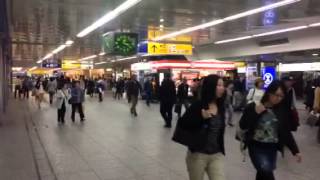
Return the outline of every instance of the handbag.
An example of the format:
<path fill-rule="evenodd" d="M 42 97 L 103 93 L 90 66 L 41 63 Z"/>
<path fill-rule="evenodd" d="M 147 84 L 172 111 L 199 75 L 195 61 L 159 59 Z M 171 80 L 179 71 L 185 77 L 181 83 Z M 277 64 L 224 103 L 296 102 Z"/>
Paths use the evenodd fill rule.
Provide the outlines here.
<path fill-rule="evenodd" d="M 316 126 L 316 124 L 317 124 L 319 120 L 319 116 L 320 116 L 319 114 L 314 112 L 315 111 L 311 111 L 306 121 L 306 124 L 312 127 Z"/>
<path fill-rule="evenodd" d="M 291 111 L 292 115 L 292 124 L 293 122 L 291 130 L 293 131 L 297 131 L 297 130 L 300 125 L 300 121 L 298 111 L 295 109 L 294 109 Z"/>
<path fill-rule="evenodd" d="M 175 131 L 173 135 L 172 140 L 177 143 L 185 146 L 190 148 L 194 147 L 198 147 L 204 144 L 206 140 L 207 136 L 207 130 L 206 128 L 202 128 L 198 131 L 191 131 L 184 128 L 180 125 L 182 120 L 184 120 L 183 118 L 179 118 Z"/>
<path fill-rule="evenodd" d="M 181 114 L 182 106 L 182 104 L 180 103 L 176 103 L 178 104 L 175 104 L 174 112 L 178 114 Z"/>

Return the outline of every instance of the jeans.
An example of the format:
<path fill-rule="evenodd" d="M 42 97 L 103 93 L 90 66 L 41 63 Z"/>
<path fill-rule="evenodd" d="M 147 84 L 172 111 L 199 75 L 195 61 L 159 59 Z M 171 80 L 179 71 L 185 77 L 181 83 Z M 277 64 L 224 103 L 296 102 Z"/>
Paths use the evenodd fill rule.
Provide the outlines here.
<path fill-rule="evenodd" d="M 136 116 L 137 116 L 136 105 L 137 107 L 138 100 L 138 96 L 132 95 L 130 97 L 131 106 L 131 110 L 130 108 L 131 113 L 135 115 Z"/>
<path fill-rule="evenodd" d="M 189 107 L 189 103 L 187 99 L 180 99 L 178 102 L 179 104 L 184 105 L 186 111 Z M 179 118 L 181 115 L 181 110 L 180 113 L 178 113 Z"/>
<path fill-rule="evenodd" d="M 65 118 L 66 109 L 65 102 L 63 102 L 61 109 L 58 109 L 58 122 L 62 122 L 63 124 L 65 122 L 64 118 Z"/>
<path fill-rule="evenodd" d="M 151 97 L 151 95 L 152 97 L 151 92 L 147 92 L 145 98 L 146 98 L 146 102 L 147 106 L 150 106 Z"/>
<path fill-rule="evenodd" d="M 225 110 L 226 110 L 227 119 L 229 124 L 233 124 L 233 108 L 232 104 L 228 104 L 230 105 L 227 105 Z"/>
<path fill-rule="evenodd" d="M 174 103 L 172 102 L 161 102 L 160 105 L 160 112 L 167 126 L 171 126 L 172 118 L 172 114 Z"/>
<path fill-rule="evenodd" d="M 187 154 L 187 156 L 186 160 L 189 177 L 190 180 L 203 180 L 204 178 L 205 173 L 207 173 L 209 180 L 225 180 L 224 156 L 222 153 L 213 154 L 211 155 L 199 153 L 191 153 L 190 150 Z"/>
<path fill-rule="evenodd" d="M 256 180 L 275 180 L 274 173 L 272 172 L 276 169 L 277 155 L 277 148 L 275 147 L 268 148 L 264 147 L 258 147 L 255 145 L 250 145 L 249 148 L 249 155 L 254 166 L 257 171 Z"/>
<path fill-rule="evenodd" d="M 51 105 L 53 103 L 53 99 L 55 92 L 50 91 L 49 94 L 49 101 Z"/>
<path fill-rule="evenodd" d="M 99 102 L 102 102 L 103 100 L 103 93 L 101 92 L 97 93 L 99 94 Z"/>
<path fill-rule="evenodd" d="M 72 113 L 71 118 L 73 122 L 75 119 L 75 113 L 77 109 L 80 115 L 80 119 L 83 120 L 84 120 L 84 116 L 82 103 L 74 103 L 76 104 L 72 104 Z"/>

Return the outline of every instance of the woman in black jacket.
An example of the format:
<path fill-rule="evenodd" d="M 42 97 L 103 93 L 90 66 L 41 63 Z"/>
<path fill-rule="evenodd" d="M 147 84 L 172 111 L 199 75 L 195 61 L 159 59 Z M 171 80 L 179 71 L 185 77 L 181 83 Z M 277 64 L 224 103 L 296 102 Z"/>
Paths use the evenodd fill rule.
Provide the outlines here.
<path fill-rule="evenodd" d="M 290 130 L 290 126 L 288 120 L 286 117 L 288 112 L 284 109 L 282 101 L 286 93 L 285 87 L 281 81 L 275 81 L 270 84 L 263 97 L 260 104 L 251 103 L 246 108 L 240 120 L 240 128 L 246 132 L 245 141 L 246 147 L 248 147 L 251 160 L 254 166 L 257 171 L 256 180 L 275 180 L 273 171 L 276 169 L 277 153 L 278 150 L 283 153 L 284 146 L 287 146 L 300 163 L 302 159 L 298 147 Z"/>
<path fill-rule="evenodd" d="M 203 180 L 206 172 L 211 180 L 225 180 L 224 163 L 224 143 L 225 121 L 224 99 L 225 89 L 223 79 L 216 75 L 208 75 L 203 81 L 201 92 L 201 100 L 193 103 L 183 116 L 178 122 L 176 131 L 173 140 L 188 147 L 189 150 L 187 154 L 186 162 L 190 180 Z"/>

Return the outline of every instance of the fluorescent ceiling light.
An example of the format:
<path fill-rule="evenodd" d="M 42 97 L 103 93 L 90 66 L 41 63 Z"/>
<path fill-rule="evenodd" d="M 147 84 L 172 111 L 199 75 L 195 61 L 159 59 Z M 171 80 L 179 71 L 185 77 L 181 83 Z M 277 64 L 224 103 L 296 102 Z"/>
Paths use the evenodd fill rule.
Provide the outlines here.
<path fill-rule="evenodd" d="M 38 60 L 37 63 L 38 64 L 42 63 L 44 61 L 42 60 Z"/>
<path fill-rule="evenodd" d="M 47 54 L 42 60 L 42 61 L 47 59 L 53 56 L 53 54 L 51 53 Z"/>
<path fill-rule="evenodd" d="M 175 37 L 179 35 L 188 33 L 201 29 L 203 29 L 220 24 L 224 22 L 224 20 L 220 20 L 222 19 L 218 20 L 212 21 L 208 23 L 207 23 L 192 27 L 187 28 L 176 32 L 170 33 L 166 35 L 160 36 L 154 39 L 155 41 L 159 41 L 165 39 Z"/>
<path fill-rule="evenodd" d="M 93 56 L 84 57 L 86 58 L 79 59 L 79 61 L 83 61 L 96 58 L 98 56 L 96 55 L 91 55 Z"/>
<path fill-rule="evenodd" d="M 162 18 L 161 17 L 160 22 L 164 22 L 164 19 Z"/>
<path fill-rule="evenodd" d="M 259 34 L 255 35 L 252 36 L 256 37 L 259 37 L 272 35 L 277 34 L 288 32 L 295 31 L 308 28 L 308 26 L 300 26 L 296 27 L 290 28 L 285 29 L 277 30 L 269 32 Z"/>
<path fill-rule="evenodd" d="M 320 23 L 316 23 L 308 25 L 311 27 L 315 27 L 320 26 Z"/>
<path fill-rule="evenodd" d="M 294 27 L 290 28 L 282 29 L 268 32 L 254 35 L 250 36 L 241 37 L 232 39 L 228 39 L 215 42 L 215 44 L 220 44 L 232 42 L 237 41 L 248 39 L 259 37 L 268 36 L 276 34 L 284 33 L 287 32 L 296 31 L 308 28 L 308 26 L 297 26 L 299 27 Z"/>
<path fill-rule="evenodd" d="M 101 56 L 103 56 L 107 53 L 103 52 L 102 52 L 98 55 Z"/>
<path fill-rule="evenodd" d="M 253 36 L 245 36 L 243 37 L 235 38 L 231 39 L 223 40 L 215 42 L 215 44 L 221 44 L 231 42 L 238 41 L 242 40 L 249 39 L 253 38 Z"/>
<path fill-rule="evenodd" d="M 67 40 L 69 41 L 66 41 L 65 45 L 69 47 L 70 46 L 75 42 L 71 40 Z"/>
<path fill-rule="evenodd" d="M 67 47 L 65 46 L 67 45 L 60 45 L 59 47 L 52 51 L 53 54 L 57 54 L 58 53 Z"/>
<path fill-rule="evenodd" d="M 163 26 L 162 24 L 158 27 L 163 28 L 164 28 L 164 24 Z"/>
<path fill-rule="evenodd" d="M 319 54 L 315 53 L 311 55 L 315 56 L 319 56 Z"/>
<path fill-rule="evenodd" d="M 20 71 L 24 68 L 21 67 L 12 67 L 12 71 Z"/>
<path fill-rule="evenodd" d="M 95 65 L 107 64 L 106 63 L 108 62 L 98 62 L 100 63 L 95 63 Z"/>
<path fill-rule="evenodd" d="M 87 35 L 98 28 L 109 22 L 114 19 L 118 16 L 120 15 L 130 8 L 134 6 L 140 2 L 142 1 L 140 0 L 127 0 L 122 4 L 112 11 L 108 13 L 95 22 L 93 24 L 86 28 L 77 35 L 77 37 L 81 38 Z"/>
<path fill-rule="evenodd" d="M 35 66 L 31 68 L 28 70 L 31 71 L 37 69 L 37 66 Z"/>
<path fill-rule="evenodd" d="M 263 12 L 268 10 L 277 8 L 283 6 L 301 1 L 302 0 L 284 0 L 279 2 L 268 5 L 258 8 L 244 12 L 221 19 L 216 20 L 206 23 L 196 26 L 187 28 L 182 30 L 171 33 L 158 37 L 153 40 L 158 41 L 163 40 L 165 39 L 174 37 L 180 35 L 203 29 L 221 24 L 227 21 L 231 21 L 234 20 L 248 16 Z"/>
<path fill-rule="evenodd" d="M 133 59 L 137 58 L 137 56 L 131 56 L 133 57 L 123 58 L 121 59 L 117 59 L 117 61 L 121 61 Z"/>

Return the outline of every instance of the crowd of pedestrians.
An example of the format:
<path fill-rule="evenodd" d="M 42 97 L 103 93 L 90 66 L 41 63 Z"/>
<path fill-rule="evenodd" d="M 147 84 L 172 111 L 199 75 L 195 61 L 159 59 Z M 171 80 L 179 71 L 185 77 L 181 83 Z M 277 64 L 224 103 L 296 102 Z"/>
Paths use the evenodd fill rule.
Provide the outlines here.
<path fill-rule="evenodd" d="M 103 101 L 104 92 L 108 89 L 107 84 L 112 92 L 115 100 L 127 99 L 130 106 L 130 113 L 134 116 L 138 116 L 136 107 L 141 96 L 149 107 L 153 99 L 157 99 L 160 103 L 160 114 L 164 121 L 164 128 L 172 128 L 173 112 L 177 113 L 178 120 L 172 140 L 187 147 L 186 164 L 190 180 L 203 180 L 206 173 L 210 180 L 225 180 L 225 155 L 224 136 L 227 125 L 231 127 L 237 126 L 236 139 L 240 141 L 242 152 L 248 151 L 249 156 L 256 171 L 256 180 L 275 180 L 274 172 L 277 164 L 277 151 L 284 153 L 284 147 L 288 148 L 299 164 L 302 160 L 302 155 L 291 132 L 297 131 L 300 124 L 295 91 L 293 87 L 294 81 L 292 77 L 285 77 L 280 80 L 274 80 L 267 88 L 262 78 L 255 78 L 254 87 L 246 91 L 244 78 L 236 78 L 235 80 L 225 79 L 217 75 L 210 75 L 200 79 L 193 79 L 191 85 L 185 77 L 177 84 L 172 80 L 170 74 L 166 74 L 160 85 L 155 84 L 151 77 L 146 77 L 141 83 L 134 74 L 130 79 L 121 78 L 111 80 L 107 83 L 103 78 L 89 79 L 82 77 L 78 80 L 71 80 L 63 76 L 49 79 L 40 77 L 35 80 L 27 77 L 19 78 L 16 82 L 14 93 L 15 97 L 23 95 L 24 98 L 28 98 L 28 92 L 31 91 L 40 109 L 45 93 L 49 93 L 49 104 L 56 104 L 58 124 L 64 124 L 67 105 L 70 104 L 72 108 L 71 117 L 72 122 L 75 122 L 75 112 L 79 113 L 81 123 L 85 120 L 84 106 L 85 94 L 92 98 L 97 94 L 99 102 Z M 307 95 L 305 104 L 309 112 L 320 113 L 320 78 L 313 83 L 310 83 L 306 88 Z M 233 113 L 238 110 L 242 111 L 240 121 L 234 121 Z M 181 111 L 184 106 L 185 112 Z"/>

